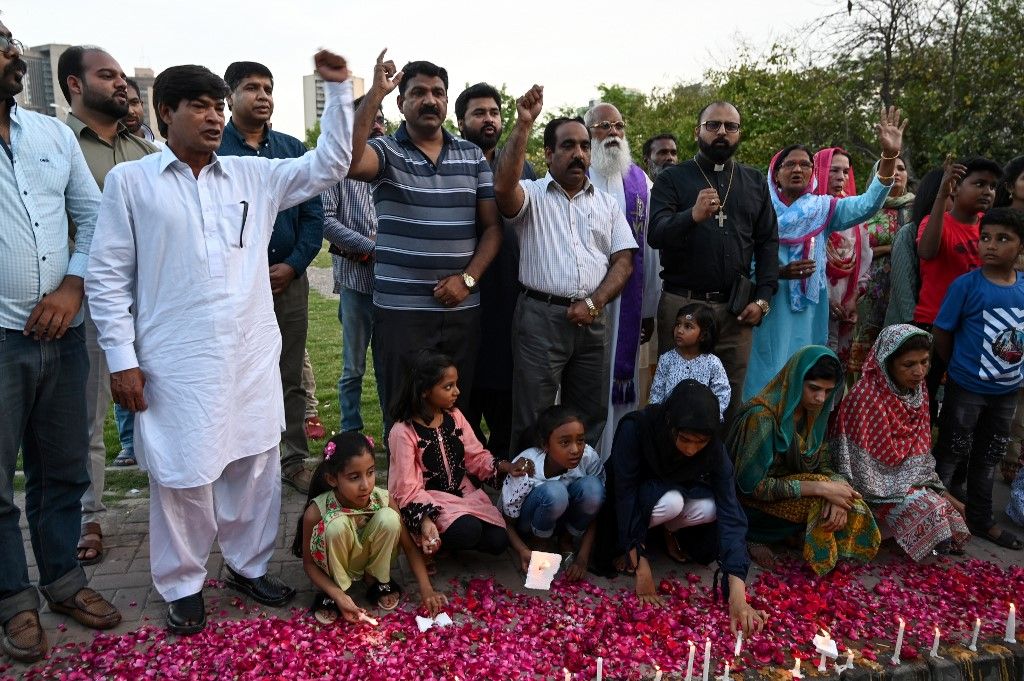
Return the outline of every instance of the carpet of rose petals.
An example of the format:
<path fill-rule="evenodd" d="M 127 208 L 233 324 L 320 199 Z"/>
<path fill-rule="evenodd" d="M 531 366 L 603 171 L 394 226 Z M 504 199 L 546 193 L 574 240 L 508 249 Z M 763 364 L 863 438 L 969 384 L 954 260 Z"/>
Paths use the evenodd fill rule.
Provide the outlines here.
<path fill-rule="evenodd" d="M 978 616 L 982 621 L 982 640 L 1001 639 L 1010 599 L 1024 592 L 1024 568 L 1004 568 L 982 561 L 958 562 L 943 560 L 926 566 L 903 563 L 858 567 L 844 565 L 821 579 L 794 563 L 762 575 L 750 588 L 751 602 L 771 613 L 765 631 L 744 642 L 740 659 L 731 658 L 736 636 L 729 632 L 727 609 L 715 599 L 708 581 L 694 574 L 661 581 L 658 588 L 669 604 L 661 610 L 641 605 L 628 590 L 606 591 L 590 583 L 568 584 L 557 580 L 550 594 L 513 593 L 485 578 L 450 585 L 452 627 L 418 632 L 411 607 L 381 618 L 379 626 L 339 624 L 321 628 L 303 611 L 284 621 L 251 608 L 247 620 L 212 620 L 205 633 L 180 639 L 153 625 L 122 635 L 97 635 L 90 643 L 65 645 L 51 652 L 51 658 L 27 672 L 26 679 L 253 679 L 260 678 L 401 680 L 562 678 L 563 666 L 577 679 L 593 679 L 597 655 L 604 658 L 605 678 L 626 679 L 650 678 L 655 663 L 675 678 L 686 663 L 690 639 L 698 645 L 693 675 L 699 679 L 705 636 L 713 642 L 714 675 L 721 675 L 727 659 L 735 670 L 791 667 L 794 654 L 807 661 L 805 673 L 818 663 L 810 639 L 825 627 L 838 642 L 842 661 L 847 646 L 860 658 L 885 662 L 891 657 L 898 615 L 908 623 L 901 659 L 911 661 L 928 652 L 935 625 L 941 629 L 944 645 L 963 644 Z"/>

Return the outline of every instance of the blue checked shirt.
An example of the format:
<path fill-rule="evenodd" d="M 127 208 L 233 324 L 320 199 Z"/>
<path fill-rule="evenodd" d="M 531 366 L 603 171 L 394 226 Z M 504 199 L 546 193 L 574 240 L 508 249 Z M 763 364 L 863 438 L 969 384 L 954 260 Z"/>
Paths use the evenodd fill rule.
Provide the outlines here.
<path fill-rule="evenodd" d="M 368 182 L 346 179 L 329 189 L 321 195 L 324 213 L 323 235 L 331 244 L 347 254 L 373 256 L 377 229 L 377 217 Z M 373 294 L 373 258 L 359 262 L 332 253 L 332 266 L 334 277 L 334 292 L 339 294 L 342 287 L 366 294 Z"/>
<path fill-rule="evenodd" d="M 84 277 L 100 201 L 100 193 L 73 132 L 58 119 L 11 106 L 11 157 L 5 152 L 0 154 L 0 250 L 3 264 L 0 268 L 0 328 L 22 329 L 31 313 L 43 296 L 56 290 L 66 275 Z M 69 214 L 77 226 L 73 254 L 69 247 Z M 82 308 L 70 324 L 75 327 L 82 322 L 84 313 Z"/>

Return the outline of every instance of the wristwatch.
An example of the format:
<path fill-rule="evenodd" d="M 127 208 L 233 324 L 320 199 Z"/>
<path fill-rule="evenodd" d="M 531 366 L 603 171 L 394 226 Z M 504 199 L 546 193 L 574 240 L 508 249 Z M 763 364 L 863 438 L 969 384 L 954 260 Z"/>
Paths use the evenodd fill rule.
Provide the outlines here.
<path fill-rule="evenodd" d="M 585 297 L 584 301 L 588 308 L 589 313 L 592 318 L 596 318 L 600 316 L 601 312 L 595 305 L 591 297 Z"/>
<path fill-rule="evenodd" d="M 762 310 L 762 318 L 766 317 L 769 313 L 771 309 L 770 303 L 766 300 L 762 299 L 758 299 L 753 302 Z"/>
<path fill-rule="evenodd" d="M 477 283 L 474 277 L 467 272 L 463 271 L 461 275 L 466 286 L 471 290 L 475 287 Z"/>

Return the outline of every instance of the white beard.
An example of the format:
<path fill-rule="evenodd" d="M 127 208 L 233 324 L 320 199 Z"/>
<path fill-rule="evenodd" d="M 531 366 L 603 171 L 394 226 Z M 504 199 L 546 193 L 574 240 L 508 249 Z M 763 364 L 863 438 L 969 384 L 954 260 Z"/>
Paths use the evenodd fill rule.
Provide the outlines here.
<path fill-rule="evenodd" d="M 628 171 L 632 161 L 629 145 L 625 138 L 615 138 L 609 137 L 593 146 L 591 152 L 591 168 L 602 175 L 607 177 L 624 176 Z M 608 142 L 618 142 L 617 146 L 613 145 L 609 146 Z"/>

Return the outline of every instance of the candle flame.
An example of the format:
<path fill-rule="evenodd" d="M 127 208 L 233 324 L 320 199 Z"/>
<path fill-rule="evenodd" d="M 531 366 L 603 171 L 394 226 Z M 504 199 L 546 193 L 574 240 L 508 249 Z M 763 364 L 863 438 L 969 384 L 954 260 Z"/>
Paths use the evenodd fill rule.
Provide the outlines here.
<path fill-rule="evenodd" d="M 900 616 L 899 621 L 901 626 L 903 626 L 905 623 L 903 618 L 901 617 Z"/>
<path fill-rule="evenodd" d="M 935 630 L 936 634 L 939 634 L 940 632 L 939 626 L 938 628 L 936 625 Z"/>

